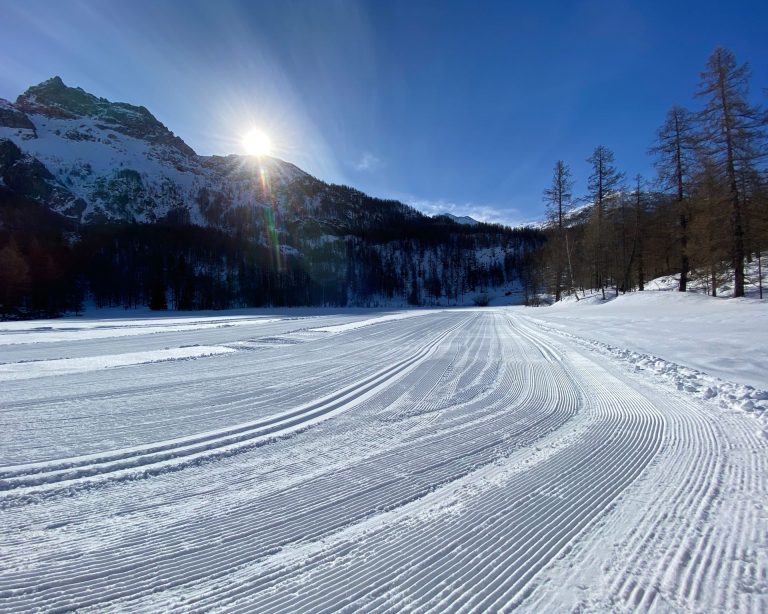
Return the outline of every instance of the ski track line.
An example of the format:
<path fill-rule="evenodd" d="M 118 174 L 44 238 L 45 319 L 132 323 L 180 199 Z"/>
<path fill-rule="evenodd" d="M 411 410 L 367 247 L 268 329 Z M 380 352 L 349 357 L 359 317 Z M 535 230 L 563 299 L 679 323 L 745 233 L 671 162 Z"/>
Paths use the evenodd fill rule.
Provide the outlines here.
<path fill-rule="evenodd" d="M 495 510 L 491 515 L 492 520 L 478 523 L 488 532 L 474 537 L 485 544 L 475 542 L 472 549 L 455 565 L 464 572 L 457 575 L 456 570 L 449 568 L 447 575 L 454 578 L 455 590 L 451 593 L 421 595 L 410 593 L 408 601 L 413 606 L 424 600 L 434 600 L 437 605 L 436 610 L 450 609 L 459 611 L 472 594 L 480 611 L 492 606 L 486 601 L 500 598 L 497 593 L 518 591 L 538 570 L 538 565 L 548 559 L 546 555 L 553 547 L 550 541 L 562 536 L 552 529 L 558 527 L 567 535 L 569 529 L 578 530 L 578 523 L 570 524 L 564 520 L 584 520 L 578 513 L 580 508 L 569 509 L 562 499 L 567 491 L 561 491 L 555 496 L 548 496 L 553 487 L 535 488 L 537 482 L 527 482 L 518 492 L 525 502 L 518 513 L 506 513 L 512 493 L 506 493 L 497 499 Z M 494 564 L 482 560 L 473 567 L 471 561 L 477 559 L 479 551 L 496 552 L 510 546 L 510 528 L 523 525 L 546 514 L 550 501 L 561 512 L 550 515 L 551 526 L 538 524 L 525 531 L 516 530 L 511 533 L 522 543 L 517 549 L 507 553 L 506 558 Z M 420 575 L 408 574 L 409 578 L 391 582 L 398 586 L 398 592 L 407 594 L 409 583 L 418 584 Z M 481 577 L 484 590 L 469 591 L 466 583 L 476 582 Z M 450 536 L 436 536 L 435 543 L 451 543 Z M 431 584 L 437 588 L 445 583 L 444 578 L 434 578 Z M 599 492 L 606 481 L 591 481 Z M 594 497 L 586 502 L 601 501 L 600 496 L 610 498 L 610 493 Z M 425 575 L 433 575 L 432 566 L 423 566 Z M 484 507 L 484 516 L 488 517 L 488 507 Z M 543 495 L 542 500 L 537 502 L 537 494 Z M 576 488 L 576 493 L 583 497 L 583 492 Z M 520 570 L 510 575 L 508 569 Z M 511 586 L 503 587 L 502 579 Z M 459 531 L 458 536 L 463 535 L 464 531 Z M 487 596 L 483 604 L 484 591 Z M 549 540 L 542 543 L 535 540 Z M 496 578 L 490 583 L 489 578 Z"/>
<path fill-rule="evenodd" d="M 316 519 L 318 515 L 318 510 L 312 510 L 311 518 Z M 428 489 L 431 488 L 429 481 L 425 485 Z M 114 583 L 113 581 L 110 585 L 113 590 L 115 589 Z M 191 570 L 187 569 L 184 575 L 188 575 Z M 325 505 L 329 509 L 333 509 L 333 506 Z M 89 579 L 93 586 L 93 578 L 89 578 Z M 275 529 L 275 527 L 266 527 L 269 528 Z M 205 566 L 204 569 L 208 569 Z M 375 468 L 374 466 L 374 470 L 376 470 Z M 376 472 L 379 473 L 379 471 Z"/>
<path fill-rule="evenodd" d="M 321 381 L 325 359 L 334 374 L 325 383 L 336 391 L 289 411 L 138 448 L 0 469 L 0 475 L 16 487 L 0 495 L 8 498 L 0 557 L 0 610 L 9 612 L 82 610 L 276 612 L 451 612 L 600 610 L 765 611 L 768 577 L 764 507 L 755 506 L 755 492 L 765 491 L 766 447 L 742 416 L 726 413 L 720 422 L 697 403 L 646 385 L 610 362 L 500 309 L 435 315 L 350 330 L 334 340 L 307 343 L 308 389 Z M 222 422 L 247 412 L 247 390 L 240 389 L 220 409 Z M 287 421 L 306 432 L 299 438 L 275 440 L 272 430 Z M 263 367 L 264 382 L 277 380 L 292 361 L 289 349 L 284 362 Z M 145 466 L 149 480 L 110 481 Z M 36 488 L 53 495 L 70 482 L 67 496 L 16 496 Z M 386 344 L 394 330 L 409 356 Z M 344 373 L 356 360 L 366 365 L 366 375 Z M 653 493 L 654 501 L 633 502 L 634 492 Z M 255 449 L 253 438 L 265 436 L 273 444 Z M 621 536 L 605 557 L 605 542 Z M 275 402 L 282 397 L 277 389 L 266 396 Z M 193 464 L 196 453 L 211 463 Z M 80 488 L 95 479 L 101 488 Z M 590 585 L 586 598 L 576 586 Z M 209 423 L 192 415 L 192 425 Z M 334 341 L 344 348 L 331 355 Z M 232 365 L 215 366 L 223 375 Z"/>
<path fill-rule="evenodd" d="M 663 396 L 672 397 L 664 416 L 668 426 L 661 453 L 646 479 L 652 484 L 654 493 L 666 505 L 645 505 L 639 515 L 631 504 L 627 513 L 635 517 L 615 520 L 621 535 L 631 528 L 624 542 L 616 546 L 609 561 L 599 561 L 600 554 L 590 552 L 591 547 L 600 550 L 604 547 L 596 543 L 585 547 L 584 560 L 570 565 L 577 570 L 601 568 L 606 587 L 593 589 L 582 605 L 589 610 L 637 609 L 642 610 L 701 611 L 703 602 L 718 611 L 765 612 L 768 602 L 767 562 L 760 567 L 752 560 L 740 569 L 739 564 L 757 549 L 768 555 L 765 533 L 759 537 L 759 528 L 768 529 L 765 512 L 761 515 L 752 502 L 766 496 L 765 478 L 761 485 L 758 476 L 765 476 L 768 462 L 765 441 L 755 435 L 748 419 L 695 403 L 676 391 L 665 391 Z M 543 590 L 530 601 L 530 611 L 561 611 L 574 607 L 556 599 Z M 728 460 L 735 448 L 740 455 L 747 454 L 749 470 Z M 569 582 L 574 588 L 585 583 L 576 571 Z M 742 584 L 749 584 L 750 590 L 738 590 Z M 730 497 L 724 496 L 726 487 L 732 492 Z M 743 442 L 734 447 L 733 441 Z"/>
<path fill-rule="evenodd" d="M 438 608 L 438 612 L 442 607 L 448 607 L 447 604 L 451 604 L 456 605 L 456 601 L 454 600 L 448 599 Z M 498 607 L 502 607 L 502 602 L 493 604 L 494 608 Z M 345 585 L 349 586 L 350 584 L 354 585 L 354 581 L 344 582 Z M 414 605 L 414 601 L 410 600 L 408 602 L 408 606 Z M 399 582 L 392 582 L 389 584 L 395 584 L 399 586 Z M 377 609 L 382 604 L 376 604 L 377 607 L 371 609 Z M 300 604 L 292 603 L 291 606 L 297 606 Z M 483 608 L 488 607 L 488 604 L 483 604 Z M 363 582 L 364 585 L 367 581 L 367 577 Z M 344 580 L 350 580 L 348 577 Z M 304 608 L 299 607 L 300 610 Z M 358 583 L 360 580 L 358 578 Z M 287 605 L 286 603 L 282 605 Z M 305 605 L 304 603 L 300 605 Z M 381 561 L 378 562 L 381 564 Z M 281 608 L 277 608 L 278 610 Z M 335 596 L 338 597 L 338 595 Z M 481 610 L 482 611 L 482 607 Z"/>
<path fill-rule="evenodd" d="M 275 604 L 272 609 L 276 611 L 302 611 L 307 610 L 322 611 L 323 606 L 316 602 L 308 603 L 310 597 L 306 597 L 304 601 L 287 601 L 275 603 L 275 596 L 271 595 L 263 601 Z M 452 550 L 455 545 L 451 543 L 450 536 L 440 535 L 422 541 L 429 544 L 451 544 L 447 546 L 443 545 L 434 547 L 439 554 Z M 338 586 L 353 586 L 357 585 L 370 586 L 369 578 L 362 579 L 358 578 L 342 577 L 344 578 L 336 578 L 334 582 L 329 581 L 323 583 Z M 421 578 L 413 573 L 413 569 L 409 569 L 402 574 L 407 578 L 399 578 L 389 581 L 388 585 L 407 586 L 409 581 L 416 583 L 420 582 Z M 487 551 L 493 551 L 505 543 L 506 539 L 503 532 L 496 539 L 497 543 L 483 548 L 473 549 L 471 553 L 466 556 L 477 558 L 478 552 Z M 382 561 L 377 557 L 376 568 L 382 567 L 390 570 L 399 568 L 397 564 L 390 561 Z M 391 606 L 395 611 L 404 604 L 398 603 L 387 605 L 379 603 L 371 604 L 372 609 L 386 609 Z M 346 602 L 337 594 L 333 594 L 329 602 L 336 605 L 328 606 L 335 608 Z M 437 607 L 437 611 L 444 611 L 448 604 L 457 603 L 456 599 L 450 598 Z M 354 596 L 347 596 L 348 602 L 355 607 L 350 606 L 350 610 L 356 610 L 363 605 L 354 602 Z M 433 566 L 426 564 L 432 562 L 428 559 L 422 566 L 428 574 L 433 574 Z M 523 496 L 531 490 L 532 484 L 527 483 L 520 489 Z M 408 601 L 408 607 L 414 606 L 418 603 L 411 594 Z M 535 508 L 530 512 L 537 517 L 541 512 L 541 508 Z M 502 496 L 499 509 L 504 509 L 506 497 Z M 513 523 L 520 522 L 520 517 L 513 516 L 509 519 Z M 479 519 L 473 526 L 483 526 L 483 522 Z M 395 553 L 401 552 L 400 546 L 393 547 Z M 259 603 L 259 609 L 265 608 L 264 603 Z M 401 588 L 400 592 L 406 592 L 408 588 Z M 363 591 L 364 595 L 369 595 L 368 591 Z M 264 611 L 270 611 L 269 606 Z M 401 539 L 398 544 L 402 541 L 409 542 Z M 463 531 L 457 534 L 462 535 Z M 556 471 L 560 471 L 559 467 Z"/>
<path fill-rule="evenodd" d="M 287 604 L 281 604 L 286 607 L 285 608 L 297 606 L 299 604 L 291 604 L 290 606 Z"/>
<path fill-rule="evenodd" d="M 374 471 L 377 476 L 378 474 L 379 476 L 380 472 L 376 467 L 372 467 L 372 474 Z M 430 487 L 429 481 L 427 481 L 426 484 L 427 487 Z M 442 449 L 442 446 L 441 447 Z"/>
<path fill-rule="evenodd" d="M 5 412 L 0 414 L 0 431 L 15 433 L 3 446 L 4 455 L 11 459 L 26 454 L 31 444 L 43 451 L 46 432 L 41 432 L 39 425 L 53 425 L 50 431 L 53 437 L 60 438 L 69 430 L 73 432 L 67 439 L 78 439 L 82 450 L 86 437 L 92 437 L 93 447 L 104 449 L 104 441 L 117 443 L 113 448 L 130 446 L 137 440 L 155 441 L 213 429 L 217 426 L 253 420 L 254 412 L 270 414 L 287 410 L 353 384 L 357 379 L 402 359 L 402 348 L 408 348 L 419 338 L 417 329 L 386 335 L 387 330 L 361 333 L 366 342 L 338 352 L 338 359 L 329 366 L 327 343 L 318 348 L 311 345 L 301 353 L 301 361 L 292 360 L 296 353 L 280 354 L 281 360 L 273 360 L 261 370 L 259 395 L 253 396 L 252 358 L 235 356 L 233 360 L 199 365 L 185 365 L 183 371 L 172 365 L 144 371 L 149 376 L 137 378 L 147 382 L 136 387 L 136 370 L 124 375 L 110 374 L 106 387 L 102 375 L 94 374 L 87 380 L 74 379 L 72 394 L 67 392 L 69 378 L 62 378 L 56 388 L 61 399 L 52 398 L 48 387 L 42 388 L 43 398 L 29 402 L 12 401 L 4 403 Z M 306 375 L 299 390 L 284 386 L 285 373 L 298 368 Z M 30 430 L 24 422 L 14 421 L 15 415 L 27 416 L 32 410 L 36 412 L 35 426 Z M 374 361 L 360 353 L 370 344 L 379 344 Z M 50 451 L 41 461 L 65 457 L 66 451 Z M 93 429 L 83 432 L 83 420 L 91 421 Z M 89 387 L 99 386 L 98 392 L 90 394 Z M 208 406 L 207 412 L 200 412 L 200 404 Z M 146 407 L 159 408 L 148 414 Z M 350 343 L 342 341 L 338 345 L 345 347 Z M 372 331 L 379 327 L 370 327 L 365 331 Z"/>
<path fill-rule="evenodd" d="M 138 475 L 143 477 L 181 465 L 199 462 L 207 457 L 233 453 L 268 437 L 276 437 L 310 425 L 323 418 L 351 408 L 377 387 L 383 386 L 411 367 L 426 359 L 445 337 L 457 327 L 441 334 L 415 354 L 382 371 L 328 397 L 296 410 L 221 431 L 126 451 L 120 451 L 93 458 L 64 460 L 34 467 L 0 468 L 0 492 L 20 490 L 20 497 L 45 493 L 44 487 L 61 482 L 61 488 L 72 488 L 75 482 L 93 484 L 95 476 L 101 479 L 108 475 L 114 480 L 130 479 Z"/>

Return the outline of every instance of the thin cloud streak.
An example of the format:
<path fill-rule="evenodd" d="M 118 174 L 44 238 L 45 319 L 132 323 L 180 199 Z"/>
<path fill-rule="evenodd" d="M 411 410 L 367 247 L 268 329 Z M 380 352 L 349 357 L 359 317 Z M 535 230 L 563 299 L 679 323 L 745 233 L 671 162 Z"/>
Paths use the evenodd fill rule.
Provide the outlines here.
<path fill-rule="evenodd" d="M 378 157 L 373 154 L 369 152 L 365 152 L 357 163 L 354 164 L 355 170 L 363 172 L 372 171 L 378 168 L 382 165 L 382 161 Z"/>

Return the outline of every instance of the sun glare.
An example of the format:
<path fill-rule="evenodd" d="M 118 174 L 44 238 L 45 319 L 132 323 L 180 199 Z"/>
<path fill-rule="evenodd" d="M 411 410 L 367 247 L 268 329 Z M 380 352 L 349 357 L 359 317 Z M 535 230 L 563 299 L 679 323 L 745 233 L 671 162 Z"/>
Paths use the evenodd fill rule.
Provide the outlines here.
<path fill-rule="evenodd" d="M 269 136 L 259 129 L 252 129 L 243 136 L 242 142 L 244 150 L 248 155 L 257 156 L 270 155 L 272 150 L 272 145 Z"/>

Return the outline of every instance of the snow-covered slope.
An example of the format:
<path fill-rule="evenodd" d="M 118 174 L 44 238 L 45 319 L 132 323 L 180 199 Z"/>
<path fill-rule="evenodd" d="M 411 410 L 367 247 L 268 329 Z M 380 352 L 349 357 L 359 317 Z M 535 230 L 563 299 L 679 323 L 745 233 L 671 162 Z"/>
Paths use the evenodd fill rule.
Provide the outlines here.
<path fill-rule="evenodd" d="M 678 292 L 678 277 L 673 275 L 661 277 L 646 282 L 644 292 L 632 292 L 617 296 L 611 291 L 604 301 L 600 291 L 567 296 L 549 308 L 535 311 L 535 315 L 573 333 L 589 332 L 595 339 L 643 353 L 652 353 L 729 381 L 752 385 L 768 390 L 768 302 L 760 299 L 760 274 L 763 288 L 768 288 L 768 257 L 762 256 L 762 263 L 753 257 L 745 266 L 745 298 L 733 300 L 730 283 L 720 282 L 717 298 L 711 296 L 707 276 L 695 270 L 690 273 L 687 293 Z M 725 278 L 731 277 L 724 262 Z"/>
<path fill-rule="evenodd" d="M 768 438 L 768 306 L 767 302 L 753 299 L 722 299 L 695 293 L 680 293 L 672 291 L 645 291 L 626 294 L 606 302 L 598 300 L 565 301 L 549 307 L 529 311 L 530 318 L 543 330 L 559 334 L 597 352 L 619 360 L 633 370 L 642 372 L 692 396 L 712 402 L 727 410 L 746 411 L 757 419 L 760 431 Z"/>
<path fill-rule="evenodd" d="M 209 157 L 200 156 L 143 108 L 98 98 L 78 88 L 68 87 L 56 77 L 29 89 L 14 104 L 0 99 L 0 137 L 11 141 L 26 155 L 42 163 L 51 174 L 50 182 L 60 190 L 67 190 L 79 204 L 58 207 L 58 211 L 84 222 L 100 219 L 151 222 L 161 218 L 180 206 L 187 210 L 191 221 L 200 224 L 210 223 L 206 209 L 213 200 L 222 200 L 232 207 L 274 204 L 282 188 L 301 178 L 310 177 L 292 165 L 274 158 L 245 156 Z"/>

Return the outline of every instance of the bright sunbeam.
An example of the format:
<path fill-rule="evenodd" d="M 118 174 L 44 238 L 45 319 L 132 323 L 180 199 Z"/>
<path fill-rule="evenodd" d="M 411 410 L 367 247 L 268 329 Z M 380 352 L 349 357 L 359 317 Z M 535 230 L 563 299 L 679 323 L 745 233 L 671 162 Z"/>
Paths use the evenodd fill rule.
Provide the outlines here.
<path fill-rule="evenodd" d="M 256 128 L 254 128 L 247 132 L 242 139 L 242 144 L 245 151 L 248 155 L 259 156 L 271 155 L 272 149 L 272 144 L 269 136 L 262 131 Z"/>

